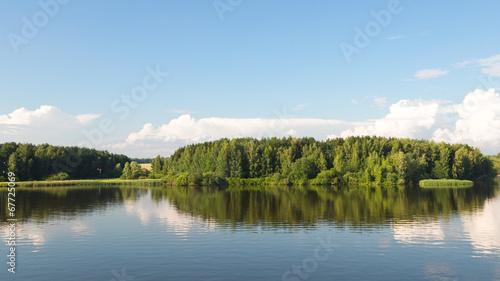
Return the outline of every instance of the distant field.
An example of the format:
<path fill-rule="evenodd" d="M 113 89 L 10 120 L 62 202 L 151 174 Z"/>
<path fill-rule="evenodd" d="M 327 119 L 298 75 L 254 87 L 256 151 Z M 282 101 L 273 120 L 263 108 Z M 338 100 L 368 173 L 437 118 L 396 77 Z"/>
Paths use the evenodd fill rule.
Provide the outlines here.
<path fill-rule="evenodd" d="M 142 168 L 146 168 L 148 171 L 152 171 L 151 164 L 152 163 L 147 163 L 149 164 L 139 164 Z"/>

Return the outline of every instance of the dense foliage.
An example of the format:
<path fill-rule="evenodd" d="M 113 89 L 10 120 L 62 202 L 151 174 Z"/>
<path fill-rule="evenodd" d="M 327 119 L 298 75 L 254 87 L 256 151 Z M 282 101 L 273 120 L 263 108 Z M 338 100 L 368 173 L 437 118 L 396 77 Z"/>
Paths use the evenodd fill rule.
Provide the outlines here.
<path fill-rule="evenodd" d="M 141 167 L 136 161 L 132 161 L 131 163 L 127 162 L 124 167 L 120 178 L 125 179 L 142 179 L 147 178 L 148 174 L 149 176 L 149 171 L 146 169 Z"/>
<path fill-rule="evenodd" d="M 93 149 L 74 147 L 53 146 L 46 144 L 39 145 L 25 144 L 19 144 L 12 142 L 0 144 L 0 181 L 5 181 L 7 172 L 11 172 L 15 173 L 17 178 L 22 181 L 35 180 L 55 180 L 78 179 L 101 178 L 112 178 L 119 177 L 122 173 L 122 167 L 131 160 L 127 156 L 123 155 L 112 154 L 106 151 L 100 151 Z"/>
<path fill-rule="evenodd" d="M 432 141 L 376 137 L 367 137 L 334 138 L 326 141 L 317 141 L 312 138 L 281 138 L 260 139 L 242 138 L 230 140 L 226 139 L 187 146 L 179 149 L 170 157 L 166 158 L 158 156 L 152 160 L 152 176 L 158 178 L 162 177 L 176 181 L 196 183 L 210 177 L 254 179 L 259 178 L 274 183 L 288 184 L 292 183 L 299 184 L 309 183 L 316 184 L 388 184 L 417 183 L 422 179 L 452 179 L 485 180 L 495 177 L 492 161 L 477 149 L 463 144 L 436 143 Z"/>
<path fill-rule="evenodd" d="M 493 156 L 488 157 L 490 158 L 490 159 L 493 163 L 493 167 L 496 173 L 500 175 L 500 153 L 497 154 L 499 155 Z"/>

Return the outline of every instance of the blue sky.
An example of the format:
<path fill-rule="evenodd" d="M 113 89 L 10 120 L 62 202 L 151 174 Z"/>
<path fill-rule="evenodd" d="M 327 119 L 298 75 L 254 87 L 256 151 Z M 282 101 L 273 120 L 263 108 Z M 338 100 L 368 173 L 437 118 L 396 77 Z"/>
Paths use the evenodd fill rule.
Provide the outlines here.
<path fill-rule="evenodd" d="M 469 143 L 489 154 L 500 153 L 500 143 L 493 135 L 500 130 L 500 99 L 496 88 L 500 88 L 500 37 L 498 32 L 500 3 L 496 1 L 291 1 L 240 0 L 192 1 L 111 1 L 44 0 L 40 1 L 1 1 L 0 6 L 0 69 L 2 101 L 0 105 L 0 142 L 9 141 L 71 145 L 83 144 L 133 156 L 169 155 L 178 147 L 189 143 L 225 137 L 250 136 L 312 136 L 318 138 L 366 134 L 434 139 L 440 141 Z M 155 86 L 130 106 L 127 114 L 117 109 L 127 104 L 120 100 L 142 86 L 145 79 Z M 150 81 L 148 68 L 169 74 Z M 357 45 L 358 28 L 370 41 Z M 342 46 L 357 48 L 357 53 L 346 56 Z M 112 129 L 103 129 L 99 125 L 104 119 Z M 478 129 L 471 126 L 478 122 L 485 124 Z M 382 15 L 378 22 L 375 14 Z"/>

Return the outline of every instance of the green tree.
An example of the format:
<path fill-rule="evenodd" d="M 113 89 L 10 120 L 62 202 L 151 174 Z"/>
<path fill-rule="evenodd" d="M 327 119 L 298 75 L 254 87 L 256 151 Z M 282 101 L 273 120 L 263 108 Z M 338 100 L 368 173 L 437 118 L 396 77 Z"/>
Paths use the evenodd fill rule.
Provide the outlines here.
<path fill-rule="evenodd" d="M 132 173 L 131 168 L 129 162 L 127 162 L 124 167 L 121 178 L 126 179 L 131 179 L 132 177 Z"/>
<path fill-rule="evenodd" d="M 450 163 L 449 165 L 450 157 L 450 152 L 449 148 L 445 147 L 442 147 L 439 152 L 439 159 L 435 164 L 434 169 L 433 167 L 432 174 L 433 178 L 440 179 L 449 178 L 450 170 Z"/>
<path fill-rule="evenodd" d="M 18 175 L 19 171 L 18 163 L 18 159 L 16 153 L 12 153 L 9 157 L 8 166 L 8 172 L 12 172 L 12 173 L 16 174 L 16 176 Z"/>
<path fill-rule="evenodd" d="M 469 152 L 467 148 L 465 147 L 460 147 L 455 153 L 454 161 L 452 169 L 452 174 L 454 179 L 471 179 L 471 162 L 469 156 Z"/>
<path fill-rule="evenodd" d="M 162 158 L 159 155 L 153 159 L 151 163 L 152 172 L 156 175 L 158 175 L 162 173 L 163 167 L 162 168 L 163 164 Z"/>

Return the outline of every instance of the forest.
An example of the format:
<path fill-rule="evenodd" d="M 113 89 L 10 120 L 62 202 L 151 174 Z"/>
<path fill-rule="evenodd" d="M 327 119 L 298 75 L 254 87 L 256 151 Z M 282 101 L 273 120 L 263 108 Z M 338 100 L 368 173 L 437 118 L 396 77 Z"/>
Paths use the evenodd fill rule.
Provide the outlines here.
<path fill-rule="evenodd" d="M 179 149 L 170 157 L 158 156 L 152 160 L 152 172 L 149 178 L 164 178 L 179 185 L 203 185 L 218 184 L 222 180 L 226 180 L 230 183 L 257 184 L 305 184 L 328 185 L 345 185 L 349 184 L 370 185 L 416 184 L 421 179 L 462 179 L 478 181 L 486 181 L 496 177 L 497 171 L 492 157 L 484 156 L 479 149 L 463 144 L 434 143 L 434 141 L 364 136 L 332 139 L 317 142 L 314 138 L 269 138 L 260 139 L 244 138 L 226 139 L 190 145 Z"/>
<path fill-rule="evenodd" d="M 0 182 L 5 181 L 7 172 L 14 172 L 19 181 L 27 181 L 118 178 L 125 179 L 161 179 L 166 183 L 182 185 L 226 186 L 232 184 L 270 185 L 274 184 L 289 185 L 295 184 L 330 185 L 382 185 L 415 184 L 424 179 L 451 179 L 485 181 L 494 178 L 500 171 L 500 154 L 493 157 L 484 155 L 476 148 L 463 144 L 436 143 L 432 141 L 365 136 L 333 139 L 318 141 L 312 138 L 265 138 L 261 139 L 245 138 L 225 139 L 186 146 L 178 149 L 169 157 L 158 156 L 151 161 L 151 172 L 140 166 L 136 161 L 149 159 L 131 159 L 126 156 L 88 148 L 9 143 L 0 144 Z"/>
<path fill-rule="evenodd" d="M 125 164 L 131 161 L 128 157 L 124 155 L 112 154 L 106 151 L 101 151 L 87 148 L 75 147 L 54 146 L 47 144 L 38 145 L 28 144 L 20 144 L 12 142 L 0 144 L 0 182 L 6 181 L 7 172 L 14 172 L 19 181 L 40 180 L 57 180 L 80 179 L 113 178 L 120 177 Z"/>

